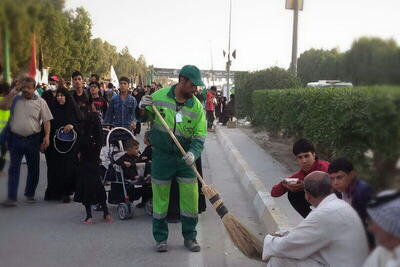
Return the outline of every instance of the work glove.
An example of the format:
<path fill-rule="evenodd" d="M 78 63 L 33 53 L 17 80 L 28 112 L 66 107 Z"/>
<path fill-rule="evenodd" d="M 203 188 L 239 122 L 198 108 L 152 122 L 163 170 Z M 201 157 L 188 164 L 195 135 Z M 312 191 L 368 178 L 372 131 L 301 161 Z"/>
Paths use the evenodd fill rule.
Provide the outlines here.
<path fill-rule="evenodd" d="M 185 156 L 182 158 L 185 162 L 186 164 L 190 166 L 194 164 L 195 160 L 195 157 L 193 153 L 191 152 L 187 152 Z"/>
<path fill-rule="evenodd" d="M 151 96 L 150 95 L 147 95 L 143 96 L 139 104 L 139 108 L 142 109 L 143 109 L 147 106 L 149 106 L 153 105 L 153 100 Z"/>

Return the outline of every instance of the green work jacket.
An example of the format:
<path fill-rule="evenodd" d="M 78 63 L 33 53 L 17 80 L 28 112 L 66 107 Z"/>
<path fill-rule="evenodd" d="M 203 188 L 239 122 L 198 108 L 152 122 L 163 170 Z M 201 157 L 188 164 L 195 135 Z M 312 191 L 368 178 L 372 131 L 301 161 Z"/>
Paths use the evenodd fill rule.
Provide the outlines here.
<path fill-rule="evenodd" d="M 204 147 L 204 143 L 207 135 L 207 128 L 204 110 L 202 105 L 199 100 L 195 97 L 186 100 L 183 107 L 178 107 L 179 111 L 177 111 L 177 103 L 175 99 L 175 85 L 170 88 L 163 88 L 155 92 L 151 95 L 153 99 L 154 104 L 165 120 L 183 147 L 187 152 L 191 152 L 195 155 L 196 159 L 200 156 Z M 154 122 L 150 134 L 150 140 L 155 152 L 158 150 L 162 152 L 181 156 L 181 153 L 164 127 L 161 122 L 156 116 L 150 105 L 146 109 L 146 114 Z M 178 112 L 180 115 L 176 116 Z"/>

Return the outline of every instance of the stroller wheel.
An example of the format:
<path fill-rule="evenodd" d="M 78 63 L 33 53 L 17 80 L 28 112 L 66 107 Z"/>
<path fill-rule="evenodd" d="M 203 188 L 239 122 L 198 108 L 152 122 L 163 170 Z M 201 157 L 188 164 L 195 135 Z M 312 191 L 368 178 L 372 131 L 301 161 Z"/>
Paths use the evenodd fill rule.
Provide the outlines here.
<path fill-rule="evenodd" d="M 153 214 L 153 208 L 152 199 L 150 199 L 146 201 L 145 206 L 145 211 L 147 215 L 152 216 Z"/>
<path fill-rule="evenodd" d="M 120 203 L 117 208 L 119 218 L 122 220 L 124 220 L 132 218 L 133 214 L 133 209 L 132 211 L 130 203 Z"/>

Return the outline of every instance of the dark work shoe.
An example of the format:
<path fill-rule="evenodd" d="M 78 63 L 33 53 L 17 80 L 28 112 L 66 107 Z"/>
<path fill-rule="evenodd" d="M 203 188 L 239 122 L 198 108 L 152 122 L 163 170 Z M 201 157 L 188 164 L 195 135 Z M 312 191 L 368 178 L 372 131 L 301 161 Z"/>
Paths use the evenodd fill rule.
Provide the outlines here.
<path fill-rule="evenodd" d="M 191 251 L 192 252 L 199 252 L 201 249 L 199 244 L 198 244 L 196 239 L 185 239 L 184 242 L 185 247 Z"/>
<path fill-rule="evenodd" d="M 155 248 L 156 252 L 167 252 L 168 250 L 168 246 L 166 241 L 160 241 L 162 242 L 157 242 L 156 246 Z"/>

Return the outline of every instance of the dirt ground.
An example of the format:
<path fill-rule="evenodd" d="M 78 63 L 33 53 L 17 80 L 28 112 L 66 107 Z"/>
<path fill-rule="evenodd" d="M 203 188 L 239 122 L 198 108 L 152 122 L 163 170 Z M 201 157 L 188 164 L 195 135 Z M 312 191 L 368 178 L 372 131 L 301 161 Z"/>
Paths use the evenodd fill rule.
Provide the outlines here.
<path fill-rule="evenodd" d="M 252 127 L 248 126 L 240 126 L 240 129 L 253 140 L 261 147 L 273 157 L 290 171 L 294 173 L 299 169 L 292 151 L 293 139 L 284 138 L 279 136 L 277 137 L 273 137 L 269 136 L 265 130 L 258 130 Z"/>

